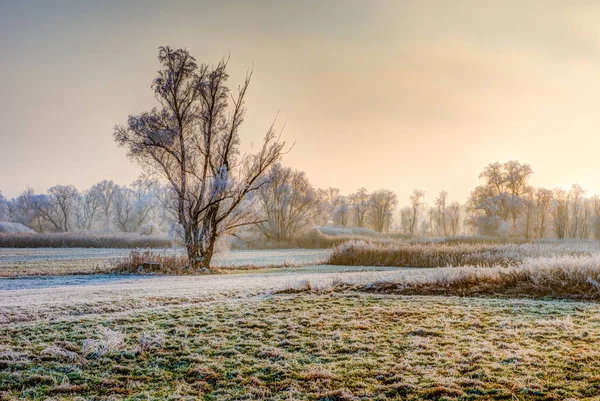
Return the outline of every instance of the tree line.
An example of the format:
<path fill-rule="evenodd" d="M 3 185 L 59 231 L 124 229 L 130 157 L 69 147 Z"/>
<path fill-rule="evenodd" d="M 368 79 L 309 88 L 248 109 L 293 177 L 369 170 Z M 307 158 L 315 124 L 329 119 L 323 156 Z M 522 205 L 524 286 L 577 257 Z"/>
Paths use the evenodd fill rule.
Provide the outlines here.
<path fill-rule="evenodd" d="M 425 192 L 415 189 L 408 198 L 408 205 L 397 211 L 399 200 L 394 192 L 384 188 L 370 193 L 364 188 L 343 196 L 337 188 L 314 189 L 304 173 L 281 165 L 281 158 L 289 150 L 273 124 L 267 128 L 262 142 L 254 153 L 240 152 L 240 132 L 246 112 L 245 100 L 252 75 L 251 70 L 235 92 L 228 86 L 227 58 L 215 64 L 199 64 L 187 50 L 160 46 L 158 54 L 160 70 L 150 86 L 158 107 L 128 117 L 125 124 L 115 126 L 113 137 L 117 145 L 125 148 L 128 157 L 142 166 L 144 177 L 127 186 L 120 186 L 111 181 L 103 181 L 82 192 L 71 185 L 56 185 L 41 195 L 29 188 L 16 198 L 7 200 L 0 193 L 0 219 L 23 224 L 37 231 L 70 231 L 115 230 L 127 232 L 151 232 L 168 230 L 182 238 L 186 247 L 190 269 L 210 268 L 216 238 L 227 235 L 237 236 L 241 230 L 256 230 L 270 240 L 285 241 L 298 237 L 313 225 L 369 228 L 377 232 L 399 231 L 409 235 L 454 236 L 462 233 L 519 237 L 528 240 L 553 236 L 560 238 L 600 238 L 600 197 L 587 198 L 583 189 L 575 184 L 570 190 L 534 188 L 527 183 L 533 171 L 529 165 L 515 161 L 488 164 L 480 175 L 483 183 L 474 189 L 464 205 L 450 199 L 447 191 L 440 191 L 430 206 L 425 203 Z"/>

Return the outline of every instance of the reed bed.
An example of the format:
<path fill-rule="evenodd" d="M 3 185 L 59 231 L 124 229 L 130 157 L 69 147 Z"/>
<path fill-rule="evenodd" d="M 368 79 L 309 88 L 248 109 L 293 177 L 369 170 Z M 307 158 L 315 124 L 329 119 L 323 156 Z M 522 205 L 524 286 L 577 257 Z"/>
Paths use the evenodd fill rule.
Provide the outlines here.
<path fill-rule="evenodd" d="M 600 252 L 600 247 L 597 243 L 589 241 L 569 241 L 561 243 L 548 243 L 544 242 L 521 244 L 485 244 L 463 243 L 452 244 L 444 243 L 380 243 L 361 240 L 354 240 L 335 246 L 327 263 L 335 265 L 372 266 L 417 267 L 423 268 L 455 266 L 500 267 L 516 266 L 528 259 L 533 258 L 560 256 L 568 256 L 573 257 L 590 255 Z"/>
<path fill-rule="evenodd" d="M 172 246 L 172 242 L 169 238 L 162 236 L 146 236 L 137 234 L 119 233 L 81 233 L 76 233 L 0 233 L 0 248 L 168 248 Z"/>
<path fill-rule="evenodd" d="M 581 300 L 600 301 L 600 254 L 584 256 L 555 256 L 526 259 L 518 267 L 489 269 L 481 269 L 471 268 L 451 270 L 441 270 L 438 274 L 430 276 L 423 280 L 383 281 L 358 286 L 341 284 L 339 287 L 351 288 L 367 292 L 412 295 L 492 296 Z"/>

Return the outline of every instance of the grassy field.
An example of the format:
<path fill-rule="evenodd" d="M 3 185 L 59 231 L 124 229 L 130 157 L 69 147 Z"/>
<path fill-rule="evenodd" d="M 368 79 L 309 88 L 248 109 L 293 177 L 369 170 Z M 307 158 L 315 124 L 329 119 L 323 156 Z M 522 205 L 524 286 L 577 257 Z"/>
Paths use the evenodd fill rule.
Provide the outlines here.
<path fill-rule="evenodd" d="M 115 261 L 124 260 L 129 258 L 131 250 L 118 248 L 0 248 L 0 277 L 63 275 L 93 274 L 112 273 L 115 269 Z M 234 250 L 214 256 L 214 265 L 220 269 L 229 270 L 233 268 L 257 268 L 273 266 L 294 266 L 316 264 L 322 263 L 329 255 L 329 250 L 311 249 L 279 249 L 275 250 Z M 173 248 L 171 249 L 147 251 L 159 255 L 185 255 L 184 248 Z"/>
<path fill-rule="evenodd" d="M 220 302 L 131 313 L 14 325 L 0 326 L 0 399 L 125 400 L 217 400 L 240 399 L 269 400 L 394 400 L 399 399 L 538 400 L 597 399 L 600 395 L 600 309 L 597 304 L 536 301 L 384 296 L 330 293 L 275 296 L 265 300 Z"/>

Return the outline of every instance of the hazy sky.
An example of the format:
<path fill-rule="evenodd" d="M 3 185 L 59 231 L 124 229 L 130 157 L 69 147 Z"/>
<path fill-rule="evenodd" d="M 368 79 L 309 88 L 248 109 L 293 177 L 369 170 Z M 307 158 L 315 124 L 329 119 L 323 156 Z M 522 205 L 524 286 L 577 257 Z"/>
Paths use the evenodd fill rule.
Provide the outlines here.
<path fill-rule="evenodd" d="M 592 193 L 600 192 L 600 3 L 592 1 L 499 1 L 323 1 L 76 1 L 52 1 L 0 0 L 0 191 L 14 197 L 28 185 L 40 192 L 55 184 L 73 183 L 81 190 L 104 178 L 129 183 L 141 172 L 112 141 L 113 125 L 125 122 L 127 116 L 154 106 L 150 84 L 158 69 L 157 46 L 187 47 L 200 62 L 214 62 L 229 53 L 232 85 L 240 83 L 247 68 L 253 65 L 254 75 L 248 99 L 248 113 L 242 135 L 243 144 L 257 143 L 278 112 L 286 140 L 297 143 L 283 163 L 305 171 L 315 187 L 337 186 L 346 194 L 364 185 L 369 191 L 387 187 L 397 192 L 403 204 L 413 187 L 426 190 L 429 202 L 440 188 L 448 189 L 452 199 L 463 200 L 478 182 L 478 174 L 488 162 L 515 159 L 532 164 L 535 173 L 531 183 L 552 188 L 577 182 Z"/>

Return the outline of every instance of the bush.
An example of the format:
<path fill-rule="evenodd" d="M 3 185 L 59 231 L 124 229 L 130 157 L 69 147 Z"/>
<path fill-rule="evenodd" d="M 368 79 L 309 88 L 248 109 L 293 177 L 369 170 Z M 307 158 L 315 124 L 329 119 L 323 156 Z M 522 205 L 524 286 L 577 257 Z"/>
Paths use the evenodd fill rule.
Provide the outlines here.
<path fill-rule="evenodd" d="M 0 248 L 41 248 L 45 247 L 54 248 L 166 248 L 171 247 L 171 240 L 165 237 L 153 236 L 144 236 L 136 234 L 112 233 L 49 233 L 45 234 L 27 233 L 0 233 Z"/>
<path fill-rule="evenodd" d="M 149 250 L 142 251 L 138 250 L 132 250 L 126 258 L 118 259 L 113 262 L 112 273 L 159 274 L 167 274 L 180 275 L 189 273 L 186 268 L 188 263 L 188 256 L 164 252 L 160 253 Z"/>

